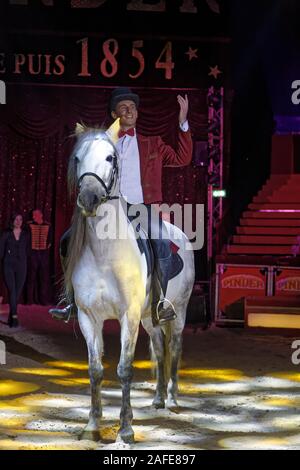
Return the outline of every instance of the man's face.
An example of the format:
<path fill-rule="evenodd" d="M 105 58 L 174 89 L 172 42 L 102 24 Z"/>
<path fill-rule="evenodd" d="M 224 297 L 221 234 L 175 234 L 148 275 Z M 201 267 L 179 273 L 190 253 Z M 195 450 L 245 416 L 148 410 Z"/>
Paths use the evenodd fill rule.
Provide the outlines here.
<path fill-rule="evenodd" d="M 43 221 L 43 215 L 41 211 L 39 210 L 34 210 L 32 216 L 33 214 L 33 221 L 38 224 L 41 224 Z"/>
<path fill-rule="evenodd" d="M 136 106 L 134 102 L 130 100 L 122 100 L 124 101 L 120 101 L 116 106 L 116 109 L 111 113 L 113 118 L 115 119 L 120 118 L 120 124 L 121 128 L 126 129 L 128 129 L 136 126 L 136 122 L 138 117 L 138 112 Z"/>

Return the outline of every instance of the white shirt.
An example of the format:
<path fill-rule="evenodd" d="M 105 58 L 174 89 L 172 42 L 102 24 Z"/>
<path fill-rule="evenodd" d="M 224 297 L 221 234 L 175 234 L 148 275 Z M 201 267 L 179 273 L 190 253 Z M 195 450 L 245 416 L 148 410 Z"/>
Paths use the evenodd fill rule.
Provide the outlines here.
<path fill-rule="evenodd" d="M 120 192 L 125 199 L 131 204 L 139 204 L 144 202 L 143 192 L 141 183 L 140 160 L 136 131 L 135 132 L 134 136 L 125 135 L 118 140 L 116 144 L 116 147 L 120 157 L 121 166 L 120 171 Z M 186 133 L 189 129 L 188 121 L 187 120 L 180 125 L 180 129 Z"/>
<path fill-rule="evenodd" d="M 120 192 L 127 200 L 130 204 L 139 204 L 144 202 L 144 200 L 141 182 L 140 159 L 136 131 L 134 136 L 125 135 L 117 141 L 116 145 L 120 158 L 121 165 L 120 172 Z"/>

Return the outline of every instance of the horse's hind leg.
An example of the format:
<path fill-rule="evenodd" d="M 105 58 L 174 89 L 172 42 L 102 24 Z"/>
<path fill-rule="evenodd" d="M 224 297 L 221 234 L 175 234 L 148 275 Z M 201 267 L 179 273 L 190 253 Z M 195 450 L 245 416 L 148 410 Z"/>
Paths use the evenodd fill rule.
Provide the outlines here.
<path fill-rule="evenodd" d="M 156 372 L 157 376 L 157 383 L 155 396 L 152 404 L 157 409 L 165 407 L 166 387 L 165 375 L 164 360 L 164 336 L 163 332 L 160 328 L 156 328 L 151 331 L 151 337 L 152 355 L 154 354 L 157 364 L 156 366 L 157 368 Z"/>
<path fill-rule="evenodd" d="M 120 380 L 122 388 L 122 404 L 120 416 L 120 429 L 118 435 L 118 439 L 126 443 L 134 443 L 134 433 L 132 427 L 132 420 L 133 416 L 130 398 L 130 390 L 133 374 L 133 369 L 132 364 L 134 357 L 136 342 L 138 334 L 140 315 L 124 315 L 121 321 L 121 354 L 119 363 L 117 369 L 118 376 Z"/>
<path fill-rule="evenodd" d="M 103 377 L 103 366 L 101 361 L 103 349 L 103 345 L 102 330 L 103 324 L 96 324 L 92 318 L 80 311 L 79 314 L 79 322 L 81 330 L 85 338 L 87 344 L 89 361 L 89 372 L 91 388 L 91 406 L 89 418 L 89 421 L 80 437 L 80 439 L 100 440 L 100 421 L 102 416 L 101 393 L 101 384 Z"/>
<path fill-rule="evenodd" d="M 178 331 L 173 331 L 172 334 L 170 344 L 170 356 L 171 354 L 170 363 L 170 378 L 168 383 L 167 394 L 167 408 L 175 408 L 179 405 L 177 404 L 178 386 L 178 366 L 181 355 L 182 343 L 182 331 L 181 329 Z"/>

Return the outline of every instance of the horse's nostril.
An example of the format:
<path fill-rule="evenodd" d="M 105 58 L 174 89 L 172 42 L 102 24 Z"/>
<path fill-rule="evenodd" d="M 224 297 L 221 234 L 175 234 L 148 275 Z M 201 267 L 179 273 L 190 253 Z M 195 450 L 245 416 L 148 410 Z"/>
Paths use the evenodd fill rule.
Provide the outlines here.
<path fill-rule="evenodd" d="M 99 199 L 97 195 L 94 195 L 93 202 L 94 206 L 95 205 L 99 202 Z"/>

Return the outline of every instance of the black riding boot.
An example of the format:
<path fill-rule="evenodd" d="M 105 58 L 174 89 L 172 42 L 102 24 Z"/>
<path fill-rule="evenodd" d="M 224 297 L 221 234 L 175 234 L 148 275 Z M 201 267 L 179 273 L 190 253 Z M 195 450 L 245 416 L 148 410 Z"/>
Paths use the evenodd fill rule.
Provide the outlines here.
<path fill-rule="evenodd" d="M 51 314 L 53 318 L 64 321 L 64 322 L 68 323 L 71 318 L 77 318 L 77 307 L 73 297 L 70 304 L 63 308 L 55 308 L 49 309 L 49 313 Z M 60 241 L 60 255 L 61 265 L 64 273 L 66 269 L 66 261 L 68 246 L 71 234 L 70 228 L 63 235 Z"/>
<path fill-rule="evenodd" d="M 157 259 L 157 264 L 153 278 L 152 290 L 153 294 L 152 305 L 152 320 L 154 326 L 163 324 L 167 322 L 175 319 L 177 315 L 171 302 L 165 297 L 167 290 L 171 261 L 171 255 L 167 258 L 161 259 Z M 161 290 L 163 294 L 163 298 L 161 300 Z"/>

